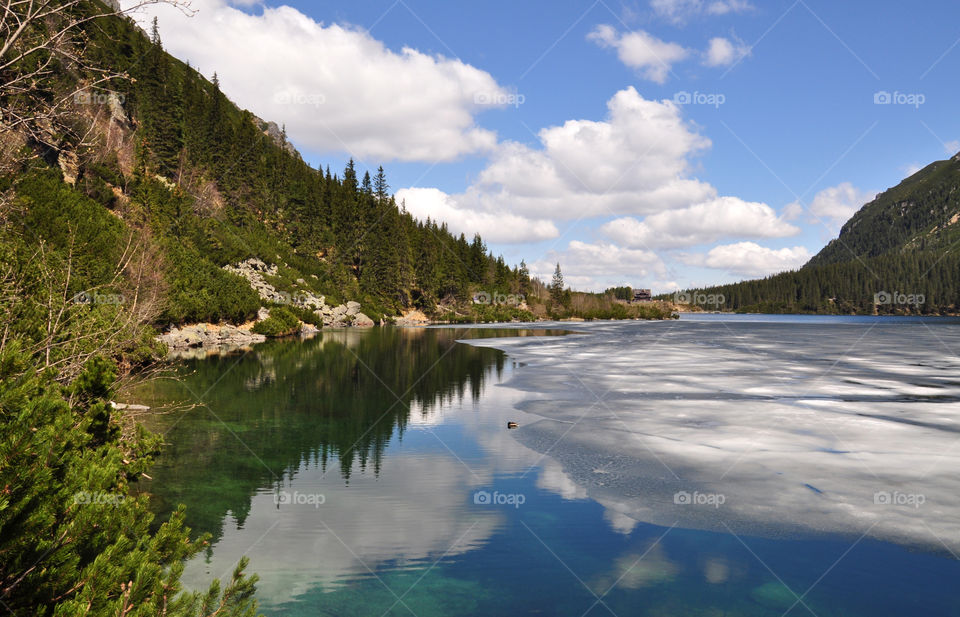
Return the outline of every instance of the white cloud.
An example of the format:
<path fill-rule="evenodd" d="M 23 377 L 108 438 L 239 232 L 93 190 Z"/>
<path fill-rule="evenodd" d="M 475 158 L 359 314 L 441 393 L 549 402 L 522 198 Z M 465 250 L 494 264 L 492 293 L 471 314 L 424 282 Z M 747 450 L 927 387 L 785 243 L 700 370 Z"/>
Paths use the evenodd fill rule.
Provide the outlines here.
<path fill-rule="evenodd" d="M 945 143 L 944 148 L 947 155 L 952 157 L 960 151 L 960 140 L 953 140 Z"/>
<path fill-rule="evenodd" d="M 761 246 L 753 242 L 741 242 L 733 244 L 716 246 L 705 255 L 688 255 L 682 260 L 689 265 L 701 266 L 726 271 L 747 277 L 759 277 L 799 268 L 811 258 L 811 254 L 803 245 L 790 248 L 774 249 Z"/>
<path fill-rule="evenodd" d="M 717 196 L 712 186 L 689 176 L 689 158 L 708 147 L 711 143 L 692 129 L 682 118 L 680 109 L 671 101 L 647 101 L 631 87 L 615 94 L 608 102 L 609 115 L 605 121 L 571 120 L 562 125 L 542 129 L 538 135 L 542 147 L 538 149 L 515 142 L 503 142 L 493 154 L 487 167 L 480 172 L 475 182 L 462 193 L 448 196 L 458 210 L 499 214 L 506 210 L 527 219 L 560 221 L 613 215 L 648 214 L 707 201 Z M 407 193 L 407 205 L 413 212 L 428 207 L 415 203 L 415 199 L 425 195 Z"/>
<path fill-rule="evenodd" d="M 663 41 L 643 31 L 638 31 L 620 34 L 611 25 L 599 25 L 590 32 L 587 38 L 603 47 L 616 49 L 619 59 L 627 66 L 636 70 L 644 78 L 661 84 L 665 82 L 668 74 L 672 69 L 672 65 L 688 57 L 691 53 L 681 45 Z"/>
<path fill-rule="evenodd" d="M 636 284 L 656 278 L 663 279 L 667 273 L 667 268 L 659 255 L 653 251 L 623 248 L 609 243 L 588 243 L 580 241 L 571 241 L 564 251 L 551 251 L 541 259 L 537 260 L 530 264 L 531 273 L 546 281 L 551 279 L 555 266 L 559 262 L 567 285 L 577 290 L 601 291 L 611 286 L 626 284 Z"/>
<path fill-rule="evenodd" d="M 319 152 L 346 151 L 359 158 L 370 157 L 379 160 L 449 161 L 466 154 L 489 152 L 496 144 L 496 133 L 477 127 L 474 118 L 487 101 L 506 101 L 508 94 L 490 74 L 458 60 L 429 55 L 407 47 L 396 53 L 362 29 L 336 24 L 325 25 L 288 6 L 270 7 L 262 4 L 260 14 L 253 15 L 237 9 L 224 0 L 192 0 L 193 18 L 168 5 L 154 5 L 144 13 L 144 22 L 158 15 L 164 45 L 171 53 L 200 67 L 207 76 L 217 71 L 223 90 L 237 103 L 264 118 L 285 124 L 298 147 Z"/>
<path fill-rule="evenodd" d="M 903 166 L 900 168 L 903 173 L 905 178 L 913 175 L 923 169 L 923 166 L 918 163 L 914 162 Z"/>
<path fill-rule="evenodd" d="M 743 12 L 751 10 L 754 7 L 746 0 L 715 0 L 706 4 L 706 13 L 712 15 L 721 15 L 729 13 Z"/>
<path fill-rule="evenodd" d="M 822 190 L 816 194 L 805 210 L 801 204 L 796 202 L 789 204 L 785 210 L 785 218 L 794 219 L 805 211 L 809 214 L 809 222 L 826 224 L 834 233 L 864 205 L 876 197 L 877 192 L 862 191 L 853 186 L 850 182 L 844 182 L 838 185 Z"/>
<path fill-rule="evenodd" d="M 450 231 L 456 234 L 464 233 L 468 238 L 478 232 L 486 242 L 508 244 L 533 242 L 553 238 L 560 234 L 552 221 L 540 219 L 529 219 L 507 211 L 489 212 L 473 210 L 458 205 L 453 197 L 435 188 L 410 188 L 397 191 L 396 198 L 398 202 L 404 202 L 409 212 L 422 221 L 429 217 L 435 221 L 444 221 L 448 223 Z"/>
<path fill-rule="evenodd" d="M 747 11 L 753 8 L 752 4 L 747 0 L 651 0 L 650 5 L 657 15 L 676 23 L 682 23 L 693 16 L 702 15 L 710 15 L 714 16 Z"/>
<path fill-rule="evenodd" d="M 750 54 L 750 47 L 746 45 L 741 41 L 737 40 L 732 41 L 729 39 L 721 37 L 715 37 L 710 40 L 707 49 L 704 53 L 704 64 L 711 67 L 717 67 L 730 66 Z"/>
<path fill-rule="evenodd" d="M 665 248 L 686 247 L 711 243 L 726 237 L 778 238 L 796 235 L 800 229 L 784 221 L 765 203 L 747 202 L 735 197 L 720 197 L 712 200 L 685 208 L 653 214 L 641 221 L 631 217 L 618 218 L 605 224 L 601 229 L 607 236 L 624 246 L 631 248 Z"/>

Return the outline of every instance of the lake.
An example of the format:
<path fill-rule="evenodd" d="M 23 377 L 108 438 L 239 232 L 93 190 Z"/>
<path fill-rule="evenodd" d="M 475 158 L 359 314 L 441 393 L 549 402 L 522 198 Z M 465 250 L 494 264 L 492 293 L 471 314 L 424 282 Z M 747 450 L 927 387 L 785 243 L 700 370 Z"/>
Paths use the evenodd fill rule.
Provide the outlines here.
<path fill-rule="evenodd" d="M 960 615 L 960 356 L 960 321 L 951 319 L 685 315 L 679 321 L 583 323 L 327 331 L 308 341 L 272 341 L 247 352 L 179 363 L 175 378 L 145 384 L 137 395 L 153 406 L 174 405 L 147 420 L 169 443 L 143 487 L 161 517 L 183 502 L 191 528 L 213 535 L 209 549 L 188 563 L 183 581 L 200 588 L 212 578 L 227 578 L 239 558 L 249 556 L 263 614 L 272 615 L 620 615 Z"/>

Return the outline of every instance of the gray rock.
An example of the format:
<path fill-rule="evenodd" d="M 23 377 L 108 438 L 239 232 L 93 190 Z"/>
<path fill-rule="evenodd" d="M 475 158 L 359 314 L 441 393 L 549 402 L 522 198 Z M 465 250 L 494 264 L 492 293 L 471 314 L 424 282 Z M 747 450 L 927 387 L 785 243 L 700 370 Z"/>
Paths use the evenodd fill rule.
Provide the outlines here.
<path fill-rule="evenodd" d="M 306 323 L 302 323 L 299 333 L 301 337 L 309 337 L 315 335 L 321 331 L 315 326 L 311 324 Z"/>
<path fill-rule="evenodd" d="M 123 107 L 123 102 L 119 95 L 114 92 L 109 92 L 108 105 L 111 115 L 111 120 L 120 124 L 126 124 L 129 122 Z"/>
<path fill-rule="evenodd" d="M 270 314 L 270 309 L 263 307 L 258 310 L 257 317 L 257 321 L 262 321 L 269 318 Z"/>
<path fill-rule="evenodd" d="M 353 327 L 371 327 L 375 325 L 375 324 L 371 318 L 362 313 L 357 313 L 352 322 Z"/>
<path fill-rule="evenodd" d="M 160 341 L 166 344 L 172 355 L 181 355 L 180 352 L 192 349 L 201 349 L 219 351 L 241 348 L 266 340 L 264 336 L 228 324 L 217 329 L 209 329 L 206 324 L 196 324 L 173 330 L 158 337 Z"/>

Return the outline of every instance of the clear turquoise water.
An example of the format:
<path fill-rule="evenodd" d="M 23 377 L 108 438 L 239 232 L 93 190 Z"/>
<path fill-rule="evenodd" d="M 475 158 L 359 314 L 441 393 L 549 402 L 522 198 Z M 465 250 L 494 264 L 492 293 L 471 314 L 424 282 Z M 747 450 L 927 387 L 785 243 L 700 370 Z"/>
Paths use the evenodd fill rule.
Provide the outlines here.
<path fill-rule="evenodd" d="M 150 418 L 149 427 L 164 434 L 169 445 L 151 473 L 154 480 L 146 485 L 157 513 L 163 516 L 179 503 L 187 504 L 190 527 L 214 535 L 210 550 L 188 564 L 185 580 L 199 587 L 212 577 L 224 577 L 244 554 L 261 578 L 258 595 L 265 615 L 573 615 L 820 615 L 960 615 L 960 563 L 949 554 L 918 551 L 876 540 L 822 535 L 805 537 L 722 533 L 649 524 L 613 514 L 573 481 L 553 459 L 523 446 L 516 437 L 533 418 L 513 407 L 531 396 L 501 385 L 523 369 L 500 352 L 456 343 L 456 339 L 525 334 L 481 329 L 376 329 L 368 331 L 326 332 L 311 341 L 270 342 L 249 353 L 182 363 L 177 380 L 155 382 L 139 393 L 151 403 L 203 403 Z M 513 503 L 477 503 L 479 490 Z M 520 422 L 520 432 L 506 429 L 507 420 Z"/>

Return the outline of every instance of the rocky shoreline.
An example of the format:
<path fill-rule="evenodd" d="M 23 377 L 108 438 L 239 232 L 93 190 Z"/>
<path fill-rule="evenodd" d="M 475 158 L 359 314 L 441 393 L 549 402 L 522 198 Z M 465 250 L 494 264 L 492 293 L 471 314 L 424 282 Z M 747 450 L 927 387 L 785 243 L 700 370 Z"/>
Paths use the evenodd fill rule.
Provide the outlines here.
<path fill-rule="evenodd" d="M 277 276 L 280 272 L 278 266 L 266 263 L 258 258 L 251 258 L 234 265 L 226 265 L 223 269 L 244 278 L 265 304 L 290 305 L 313 311 L 324 328 L 369 327 L 376 325 L 374 321 L 362 312 L 360 303 L 351 300 L 336 306 L 328 305 L 324 296 L 302 289 L 307 283 L 302 279 L 297 279 L 298 290 L 293 293 L 279 291 L 266 280 L 265 276 Z M 201 323 L 178 326 L 172 325 L 156 339 L 166 345 L 170 356 L 179 358 L 198 357 L 246 349 L 257 343 L 266 341 L 267 337 L 252 330 L 255 324 L 270 317 L 270 309 L 261 307 L 255 320 L 241 325 Z M 299 334 L 304 337 L 314 336 L 320 330 L 312 324 L 301 322 Z"/>
<path fill-rule="evenodd" d="M 325 297 L 303 289 L 307 282 L 302 279 L 297 279 L 298 289 L 293 293 L 279 291 L 272 285 L 266 281 L 265 276 L 276 276 L 280 273 L 278 266 L 266 263 L 257 258 L 251 258 L 234 265 L 226 265 L 223 269 L 244 278 L 263 301 L 275 304 L 287 304 L 312 311 L 322 322 L 324 327 L 369 327 L 376 325 L 371 318 L 360 312 L 361 304 L 352 300 L 336 306 L 327 305 Z"/>

